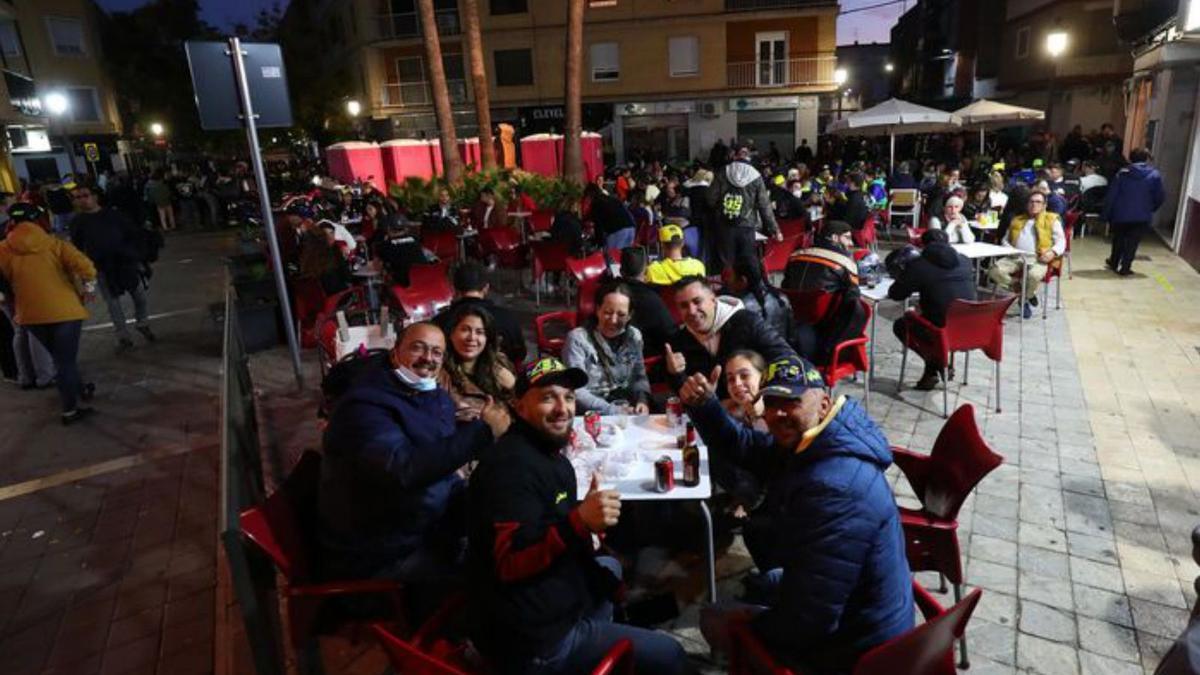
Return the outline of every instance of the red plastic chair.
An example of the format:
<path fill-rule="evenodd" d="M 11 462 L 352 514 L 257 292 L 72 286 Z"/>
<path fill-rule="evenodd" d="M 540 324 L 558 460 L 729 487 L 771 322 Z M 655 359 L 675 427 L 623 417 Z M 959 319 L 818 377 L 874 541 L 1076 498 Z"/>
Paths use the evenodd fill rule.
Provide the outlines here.
<path fill-rule="evenodd" d="M 783 273 L 786 268 L 791 254 L 797 247 L 801 236 L 786 237 L 781 241 L 770 240 L 766 242 L 763 258 L 763 266 L 767 274 Z"/>
<path fill-rule="evenodd" d="M 507 226 L 502 226 L 480 230 L 479 239 L 481 250 L 485 256 L 495 256 L 498 264 L 502 267 L 513 269 L 523 269 L 526 265 L 526 259 L 527 247 L 522 243 L 520 233 L 514 228 Z"/>
<path fill-rule="evenodd" d="M 962 504 L 980 481 L 1004 462 L 1004 458 L 992 450 L 979 431 L 973 406 L 967 403 L 958 409 L 942 428 L 928 456 L 899 447 L 892 447 L 895 463 L 905 476 L 922 505 L 921 509 L 899 508 L 906 542 L 906 554 L 912 571 L 937 571 L 944 580 L 948 578 L 953 585 L 956 601 L 961 600 L 964 580 L 956 519 Z M 960 643 L 962 666 L 967 667 L 968 662 L 965 638 Z"/>
<path fill-rule="evenodd" d="M 853 675 L 955 675 L 956 671 L 953 659 L 953 645 L 955 639 L 962 636 L 983 592 L 979 588 L 948 610 L 944 610 L 932 595 L 914 581 L 913 585 L 914 601 L 927 621 L 906 633 L 873 648 L 860 657 L 852 671 Z M 797 671 L 780 665 L 745 622 L 733 625 L 730 659 L 730 675 L 748 675 L 766 673 L 773 675 L 797 675 Z"/>
<path fill-rule="evenodd" d="M 568 270 L 579 284 L 591 279 L 601 277 L 609 270 L 603 251 L 599 251 L 583 259 L 567 257 L 565 263 Z M 616 257 L 619 261 L 619 251 Z"/>
<path fill-rule="evenodd" d="M 455 233 L 451 231 L 430 231 L 421 233 L 421 245 L 430 251 L 442 261 L 455 262 L 459 257 L 459 246 L 458 239 Z"/>
<path fill-rule="evenodd" d="M 852 238 L 856 246 L 873 250 L 877 247 L 877 226 L 875 214 L 870 214 L 865 221 L 862 228 L 852 231 Z"/>
<path fill-rule="evenodd" d="M 299 278 L 292 280 L 292 287 L 293 305 L 296 323 L 296 329 L 300 338 L 302 347 L 309 348 L 316 346 L 315 324 L 324 306 L 326 299 L 326 295 L 319 279 Z"/>
<path fill-rule="evenodd" d="M 1055 310 L 1061 309 L 1061 285 L 1063 266 L 1067 266 L 1068 278 L 1071 278 L 1071 247 L 1074 223 L 1078 218 L 1079 212 L 1067 212 L 1067 223 L 1064 227 L 1064 233 L 1066 242 L 1064 254 L 1047 266 L 1047 270 L 1042 279 L 1043 293 L 1042 303 L 1043 319 L 1048 319 L 1048 312 L 1050 289 L 1050 281 L 1055 280 Z"/>
<path fill-rule="evenodd" d="M 535 329 L 537 346 L 540 354 L 545 355 L 560 356 L 565 342 L 565 334 L 577 326 L 576 314 L 572 311 L 559 311 L 538 315 L 535 319 Z M 549 327 L 557 324 L 561 324 L 566 327 L 561 331 L 562 335 L 552 335 Z"/>
<path fill-rule="evenodd" d="M 471 663 L 466 654 L 466 645 L 455 645 L 445 640 L 439 639 L 423 650 L 412 642 L 399 638 L 381 624 L 373 624 L 372 629 L 386 653 L 393 670 L 404 675 L 485 675 L 493 671 L 484 663 Z M 634 675 L 633 645 L 629 639 L 622 639 L 613 645 L 592 671 L 590 675 Z"/>
<path fill-rule="evenodd" d="M 822 322 L 828 315 L 839 297 L 837 293 L 821 291 L 810 291 L 783 289 L 784 293 L 788 297 L 792 310 L 794 320 L 805 325 L 816 325 Z"/>
<path fill-rule="evenodd" d="M 677 325 L 683 324 L 683 317 L 675 301 L 675 289 L 671 286 L 657 286 L 661 298 L 666 306 L 673 321 Z"/>
<path fill-rule="evenodd" d="M 547 272 L 567 272 L 568 251 L 565 244 L 558 242 L 535 242 L 530 245 L 532 253 L 532 274 L 535 291 L 535 303 L 540 306 L 540 300 L 541 280 Z"/>
<path fill-rule="evenodd" d="M 529 219 L 529 227 L 531 233 L 544 232 L 550 231 L 555 214 L 553 210 L 542 209 L 533 211 Z"/>
<path fill-rule="evenodd" d="M 785 238 L 799 237 L 805 233 L 806 229 L 806 222 L 804 218 L 790 218 L 786 219 L 778 219 L 777 223 L 781 231 Z"/>
<path fill-rule="evenodd" d="M 593 277 L 581 283 L 578 289 L 578 296 L 576 306 L 576 311 L 577 321 L 580 322 L 592 316 L 595 312 L 595 293 L 602 280 L 602 277 Z"/>
<path fill-rule="evenodd" d="M 860 299 L 859 303 L 863 306 L 865 313 L 864 333 L 860 337 L 841 342 L 835 346 L 829 363 L 820 369 L 826 385 L 831 391 L 838 382 L 849 377 L 854 377 L 858 372 L 869 372 L 869 360 L 867 348 L 869 339 L 866 333 L 866 328 L 870 323 L 872 309 L 868 302 Z M 869 400 L 870 392 L 870 382 L 868 378 L 865 382 L 864 400 Z"/>
<path fill-rule="evenodd" d="M 314 529 L 316 497 L 320 476 L 321 455 L 309 449 L 304 453 L 280 488 L 261 504 L 244 510 L 239 516 L 240 528 L 245 539 L 270 558 L 283 578 L 292 644 L 299 649 L 308 645 L 315 636 L 318 615 L 325 600 L 337 597 L 366 594 L 385 594 L 391 597 L 397 618 L 404 625 L 402 586 L 394 580 L 374 579 L 315 583 L 311 557 L 315 544 L 308 538 Z"/>
<path fill-rule="evenodd" d="M 1006 312 L 1018 296 L 1013 295 L 999 300 L 976 302 L 956 299 L 948 306 L 945 327 L 937 327 L 915 311 L 910 310 L 906 315 L 917 325 L 921 326 L 923 335 L 908 330 L 904 340 L 898 389 L 903 386 L 908 349 L 913 349 L 928 362 L 932 362 L 941 371 L 943 384 L 943 415 L 948 418 L 948 385 L 946 371 L 954 352 L 966 352 L 962 383 L 967 384 L 970 350 L 978 349 L 995 362 L 996 412 L 1001 412 L 1000 386 L 1000 365 L 1003 349 L 1003 323 Z"/>

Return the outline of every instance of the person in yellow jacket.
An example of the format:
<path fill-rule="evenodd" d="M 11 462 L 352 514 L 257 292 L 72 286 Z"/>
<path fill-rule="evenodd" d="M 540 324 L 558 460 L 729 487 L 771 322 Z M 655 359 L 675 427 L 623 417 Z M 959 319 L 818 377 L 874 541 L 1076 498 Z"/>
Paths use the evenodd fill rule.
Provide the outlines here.
<path fill-rule="evenodd" d="M 97 271 L 91 260 L 71 244 L 48 234 L 43 225 L 47 215 L 44 209 L 30 203 L 17 203 L 9 208 L 10 224 L 7 236 L 0 244 L 0 274 L 15 297 L 15 320 L 19 325 L 27 327 L 51 354 L 57 369 L 57 386 L 62 402 L 62 422 L 67 426 L 92 414 L 93 409 L 77 405 L 80 399 L 91 400 L 95 385 L 84 383 L 77 364 L 77 359 L 83 320 L 90 316 L 83 305 L 95 294 Z"/>
<path fill-rule="evenodd" d="M 699 276 L 706 277 L 706 271 L 704 263 L 697 259 L 684 256 L 684 233 L 678 225 L 668 224 L 659 228 L 659 240 L 662 247 L 662 258 L 649 265 L 646 271 L 648 283 L 659 285 L 671 285 L 685 277 Z"/>
<path fill-rule="evenodd" d="M 1047 195 L 1035 190 L 1028 198 L 1025 214 L 1014 217 L 1001 243 L 1005 246 L 1035 255 L 999 259 L 989 268 L 988 277 L 1000 287 L 1019 293 L 1022 288 L 1021 272 L 1023 267 L 1025 294 L 1023 312 L 1024 318 L 1030 318 L 1037 303 L 1037 292 L 1049 265 L 1060 265 L 1060 257 L 1065 252 L 1066 240 L 1061 219 L 1054 213 L 1047 210 Z"/>

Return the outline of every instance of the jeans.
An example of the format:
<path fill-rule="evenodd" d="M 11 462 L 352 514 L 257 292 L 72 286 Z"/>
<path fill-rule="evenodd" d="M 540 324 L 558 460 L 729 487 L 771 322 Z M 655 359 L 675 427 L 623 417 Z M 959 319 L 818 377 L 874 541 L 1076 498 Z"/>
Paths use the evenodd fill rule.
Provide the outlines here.
<path fill-rule="evenodd" d="M 76 410 L 79 396 L 83 390 L 83 383 L 78 367 L 77 360 L 82 328 L 82 320 L 55 323 L 30 325 L 29 329 L 33 334 L 47 349 L 51 355 L 57 371 L 57 387 L 61 400 L 63 413 L 69 413 Z"/>
<path fill-rule="evenodd" d="M 614 623 L 612 603 L 605 601 L 584 617 L 570 630 L 560 643 L 541 656 L 526 664 L 507 664 L 516 667 L 511 671 L 540 675 L 590 672 L 614 644 L 627 637 L 633 644 L 634 672 L 667 675 L 686 673 L 688 667 L 685 653 L 681 645 L 670 635 L 647 629 Z M 596 561 L 620 577 L 620 565 L 614 558 L 600 557 Z"/>
<path fill-rule="evenodd" d="M 465 540 L 459 539 L 449 542 L 428 542 L 408 555 L 373 574 L 375 578 L 392 579 L 405 583 L 405 599 L 410 618 L 417 624 L 434 613 L 448 596 L 463 587 L 462 569 L 465 550 Z"/>
<path fill-rule="evenodd" d="M 607 250 L 619 250 L 633 245 L 636 233 L 636 228 L 631 227 L 620 230 L 608 235 L 605 244 Z"/>
<path fill-rule="evenodd" d="M 98 274 L 97 283 L 102 297 L 105 303 L 116 333 L 119 339 L 126 340 L 131 339 L 121 301 L 121 295 L 113 295 L 103 274 Z M 136 324 L 140 328 L 148 325 L 148 313 L 146 297 L 142 285 L 139 283 L 127 292 L 133 300 Z"/>
<path fill-rule="evenodd" d="M 1129 273 L 1142 237 L 1150 228 L 1149 222 L 1137 222 L 1117 223 L 1113 222 L 1112 227 L 1112 247 L 1109 261 L 1115 270 Z"/>

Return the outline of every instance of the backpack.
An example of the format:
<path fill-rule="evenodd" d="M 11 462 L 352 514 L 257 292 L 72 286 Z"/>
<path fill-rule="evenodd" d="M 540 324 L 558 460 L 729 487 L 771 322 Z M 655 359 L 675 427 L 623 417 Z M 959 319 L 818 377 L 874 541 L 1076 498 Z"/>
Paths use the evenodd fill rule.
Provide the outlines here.
<path fill-rule="evenodd" d="M 728 181 L 717 205 L 718 214 L 722 222 L 729 226 L 736 226 L 743 221 L 751 206 L 750 197 L 744 188 L 737 186 Z"/>

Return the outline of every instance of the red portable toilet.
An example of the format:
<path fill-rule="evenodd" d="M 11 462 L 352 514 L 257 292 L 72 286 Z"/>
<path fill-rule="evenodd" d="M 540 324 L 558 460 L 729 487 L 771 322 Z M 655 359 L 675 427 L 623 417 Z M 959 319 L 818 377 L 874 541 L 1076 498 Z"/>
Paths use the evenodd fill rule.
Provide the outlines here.
<path fill-rule="evenodd" d="M 372 143 L 353 141 L 334 144 L 326 148 L 326 158 L 331 176 L 342 183 L 351 183 L 359 180 L 368 181 L 381 190 L 386 190 L 384 167 L 380 147 Z"/>
<path fill-rule="evenodd" d="M 427 180 L 431 179 L 435 174 L 435 169 L 427 141 L 412 139 L 394 139 L 385 142 L 381 146 L 382 162 L 384 167 L 384 175 L 389 183 L 403 183 L 406 178 L 414 176 Z"/>
<path fill-rule="evenodd" d="M 472 166 L 476 172 L 482 168 L 482 155 L 479 137 L 473 137 L 458 140 L 458 147 L 459 153 L 464 165 L 464 169 L 470 170 Z"/>
<path fill-rule="evenodd" d="M 604 170 L 603 159 L 603 146 L 601 134 L 593 132 L 583 132 L 581 140 L 581 150 L 585 180 L 590 183 L 598 176 L 603 174 Z"/>
<path fill-rule="evenodd" d="M 562 157 L 562 136 L 555 134 L 535 134 L 521 139 L 521 166 L 526 171 L 547 176 L 557 176 L 561 175 Z"/>

